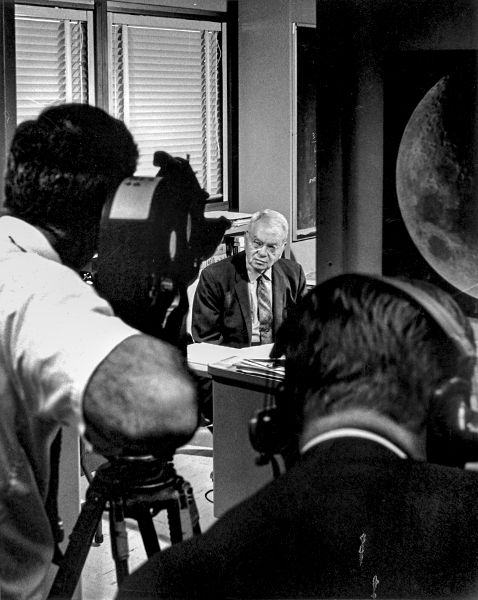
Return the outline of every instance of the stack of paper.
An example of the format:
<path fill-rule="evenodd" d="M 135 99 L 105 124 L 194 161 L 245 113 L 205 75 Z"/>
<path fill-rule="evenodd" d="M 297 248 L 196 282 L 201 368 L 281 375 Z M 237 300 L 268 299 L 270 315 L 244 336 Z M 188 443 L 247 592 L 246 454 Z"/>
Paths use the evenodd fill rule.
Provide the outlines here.
<path fill-rule="evenodd" d="M 235 367 L 238 372 L 246 373 L 260 376 L 280 381 L 284 378 L 285 374 L 284 359 L 243 359 L 235 363 Z"/>
<path fill-rule="evenodd" d="M 208 343 L 197 343 L 187 346 L 187 353 L 188 363 L 191 368 L 201 373 L 207 373 L 207 368 L 209 364 L 212 364 L 229 358 L 238 356 L 239 349 Z"/>
<path fill-rule="evenodd" d="M 208 343 L 196 343 L 188 346 L 187 351 L 188 364 L 193 369 L 201 373 L 207 373 L 209 365 L 219 363 L 227 364 L 234 367 L 237 371 L 254 374 L 277 379 L 282 379 L 284 375 L 283 359 L 270 359 L 270 353 L 274 344 L 268 344 L 242 348 L 234 348 Z"/>
<path fill-rule="evenodd" d="M 208 219 L 216 219 L 222 216 L 227 218 L 231 223 L 231 227 L 243 226 L 248 224 L 252 215 L 249 213 L 236 212 L 224 211 L 208 211 L 203 214 Z"/>

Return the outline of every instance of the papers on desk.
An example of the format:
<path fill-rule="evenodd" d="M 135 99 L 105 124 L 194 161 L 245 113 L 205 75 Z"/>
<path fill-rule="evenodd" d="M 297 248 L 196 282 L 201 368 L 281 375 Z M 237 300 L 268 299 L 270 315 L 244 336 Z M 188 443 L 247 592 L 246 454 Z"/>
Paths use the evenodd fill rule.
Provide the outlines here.
<path fill-rule="evenodd" d="M 188 366 L 199 373 L 207 374 L 208 365 L 237 356 L 238 349 L 207 343 L 196 343 L 188 345 L 187 350 Z"/>
<path fill-rule="evenodd" d="M 225 361 L 229 364 L 236 364 L 243 360 L 250 359 L 256 360 L 269 359 L 273 344 L 268 344 L 257 346 L 242 348 L 234 348 L 206 343 L 195 343 L 187 346 L 187 353 L 188 363 L 190 367 L 200 373 L 206 374 L 208 369 L 208 365 Z"/>
<path fill-rule="evenodd" d="M 205 211 L 204 215 L 206 219 L 217 219 L 221 217 L 227 218 L 231 223 L 231 227 L 247 226 L 251 218 L 252 214 L 239 212 L 222 211 L 216 210 L 218 211 Z"/>
<path fill-rule="evenodd" d="M 284 359 L 243 359 L 234 364 L 236 371 L 249 374 L 256 375 L 280 381 L 285 377 L 285 363 Z"/>
<path fill-rule="evenodd" d="M 273 345 L 273 343 L 261 345 L 248 347 L 237 349 L 236 353 L 242 360 L 247 358 L 252 359 L 269 359 L 270 355 Z"/>

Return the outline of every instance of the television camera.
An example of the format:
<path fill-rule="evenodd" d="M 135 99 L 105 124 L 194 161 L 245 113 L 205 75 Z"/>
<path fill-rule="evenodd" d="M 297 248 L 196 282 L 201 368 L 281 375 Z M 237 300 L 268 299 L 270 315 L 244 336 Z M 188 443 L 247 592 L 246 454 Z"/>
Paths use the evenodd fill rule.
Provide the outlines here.
<path fill-rule="evenodd" d="M 116 313 L 125 321 L 144 332 L 178 345 L 181 341 L 180 328 L 188 308 L 187 287 L 197 278 L 201 262 L 212 255 L 230 224 L 226 218 L 207 220 L 203 214 L 208 195 L 200 186 L 188 161 L 181 158 L 175 158 L 159 150 L 154 155 L 153 164 L 160 168 L 155 178 L 131 177 L 123 181 L 114 195 L 107 200 L 104 209 L 100 229 L 98 254 L 95 265 L 94 282 L 99 293 L 111 303 Z"/>
<path fill-rule="evenodd" d="M 117 315 L 130 325 L 145 333 L 172 343 L 185 351 L 186 341 L 182 331 L 188 308 L 187 288 L 198 276 L 201 262 L 212 255 L 230 224 L 226 218 L 206 220 L 204 210 L 208 195 L 200 186 L 188 161 L 159 151 L 154 154 L 153 164 L 159 168 L 156 177 L 131 177 L 124 180 L 105 204 L 100 225 L 98 253 L 92 265 L 92 272 L 83 276 L 86 282 L 94 285 L 99 294 L 109 301 Z M 85 501 L 64 555 L 58 558 L 59 569 L 49 595 L 49 599 L 70 598 L 73 594 L 105 509 L 109 512 L 112 552 L 119 584 L 128 573 L 128 552 L 125 519 L 132 518 L 137 521 L 147 555 L 151 556 L 160 549 L 152 518 L 161 510 L 167 510 L 171 543 L 180 542 L 184 536 L 200 533 L 199 519 L 191 485 L 175 472 L 171 456 L 111 456 L 97 470 L 90 483 Z"/>

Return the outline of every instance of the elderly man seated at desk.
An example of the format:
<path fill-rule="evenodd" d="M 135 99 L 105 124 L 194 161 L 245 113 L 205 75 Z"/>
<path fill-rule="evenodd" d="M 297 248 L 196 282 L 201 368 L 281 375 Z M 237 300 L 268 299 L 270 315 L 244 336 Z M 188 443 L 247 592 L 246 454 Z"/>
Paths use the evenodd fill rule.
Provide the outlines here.
<path fill-rule="evenodd" d="M 205 342 L 234 347 L 243 347 L 274 342 L 275 333 L 291 309 L 306 292 L 306 281 L 303 269 L 298 263 L 282 257 L 288 235 L 288 223 L 283 215 L 271 209 L 266 209 L 253 214 L 245 237 L 245 251 L 209 266 L 202 271 L 193 303 L 192 318 L 192 336 L 195 342 Z"/>

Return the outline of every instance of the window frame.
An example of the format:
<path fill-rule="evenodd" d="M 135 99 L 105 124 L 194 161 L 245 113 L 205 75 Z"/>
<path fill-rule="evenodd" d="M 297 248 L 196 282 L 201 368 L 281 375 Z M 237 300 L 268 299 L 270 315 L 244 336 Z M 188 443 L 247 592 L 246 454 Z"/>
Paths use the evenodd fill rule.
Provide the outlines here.
<path fill-rule="evenodd" d="M 146 2 L 134 3 L 123 0 L 2 0 L 2 8 L 10 7 L 8 14 L 1 22 L 3 38 L 14 40 L 15 20 L 15 9 L 25 6 L 36 7 L 40 10 L 49 9 L 82 10 L 92 17 L 92 25 L 93 55 L 88 48 L 89 90 L 95 95 L 90 103 L 109 111 L 109 72 L 110 68 L 109 59 L 110 46 L 109 39 L 108 14 L 113 13 L 147 18 L 152 17 L 219 23 L 222 27 L 222 159 L 223 193 L 222 201 L 211 200 L 208 209 L 236 210 L 238 203 L 238 180 L 237 61 L 237 50 L 234 45 L 237 41 L 237 9 L 234 3 L 227 3 L 227 10 L 210 10 L 186 8 L 175 5 L 175 1 L 167 0 L 159 7 Z M 12 121 L 16 122 L 16 84 L 15 69 L 8 68 L 4 74 L 4 110 L 3 119 L 7 133 L 3 138 L 1 148 L 6 156 L 13 132 Z M 0 49 L 0 54 L 10 65 L 15 63 L 15 46 L 13 42 L 10 46 L 11 55 Z M 3 189 L 3 170 L 0 174 L 0 189 Z"/>
<path fill-rule="evenodd" d="M 170 29 L 178 29 L 183 31 L 205 29 L 219 32 L 221 36 L 221 83 L 222 87 L 221 91 L 222 103 L 221 107 L 222 129 L 221 141 L 222 161 L 222 194 L 209 196 L 208 203 L 217 205 L 218 203 L 223 207 L 230 207 L 229 192 L 229 164 L 228 143 L 229 135 L 228 128 L 229 122 L 227 109 L 228 103 L 227 22 L 225 18 L 221 20 L 205 18 L 184 18 L 184 16 L 167 16 L 163 14 L 132 14 L 128 12 L 113 10 L 108 10 L 108 32 L 107 36 L 108 50 L 108 65 L 109 69 L 108 78 L 109 100 L 108 111 L 114 115 L 112 94 L 113 86 L 113 73 L 111 68 L 113 64 L 111 33 L 114 25 L 123 25 L 137 27 L 150 27 Z"/>
<path fill-rule="evenodd" d="M 7 161 L 7 155 L 9 146 L 14 133 L 16 122 L 16 84 L 15 61 L 15 5 L 14 0 L 3 0 L 0 4 L 0 187 L 1 191 L 0 216 L 5 213 L 4 204 L 4 180 Z"/>

